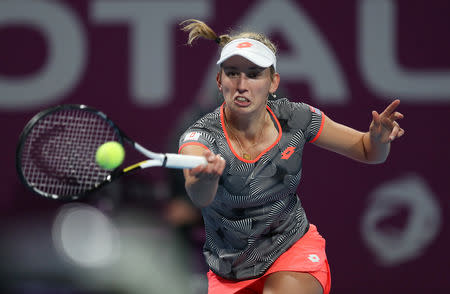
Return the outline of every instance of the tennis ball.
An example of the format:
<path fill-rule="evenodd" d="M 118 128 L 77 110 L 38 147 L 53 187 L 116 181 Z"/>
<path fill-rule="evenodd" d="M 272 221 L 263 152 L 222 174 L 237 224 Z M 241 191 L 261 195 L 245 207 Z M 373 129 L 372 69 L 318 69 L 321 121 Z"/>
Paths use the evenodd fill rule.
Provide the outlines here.
<path fill-rule="evenodd" d="M 112 170 L 116 168 L 121 165 L 124 159 L 125 155 L 125 151 L 122 145 L 115 141 L 110 141 L 103 144 L 97 149 L 96 154 L 96 161 L 99 166 L 103 168 L 108 170 Z"/>

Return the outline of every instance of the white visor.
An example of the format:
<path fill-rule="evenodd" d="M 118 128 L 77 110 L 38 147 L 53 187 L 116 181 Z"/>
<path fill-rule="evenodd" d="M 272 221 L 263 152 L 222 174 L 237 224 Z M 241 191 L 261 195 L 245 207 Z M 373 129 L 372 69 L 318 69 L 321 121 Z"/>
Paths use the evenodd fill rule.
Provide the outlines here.
<path fill-rule="evenodd" d="M 220 58 L 216 64 L 221 65 L 224 61 L 233 56 L 238 55 L 243 57 L 255 64 L 263 68 L 267 68 L 273 65 L 273 66 L 276 71 L 276 58 L 274 53 L 267 46 L 260 42 L 256 40 L 247 38 L 240 38 L 232 41 L 225 45 L 221 52 Z"/>

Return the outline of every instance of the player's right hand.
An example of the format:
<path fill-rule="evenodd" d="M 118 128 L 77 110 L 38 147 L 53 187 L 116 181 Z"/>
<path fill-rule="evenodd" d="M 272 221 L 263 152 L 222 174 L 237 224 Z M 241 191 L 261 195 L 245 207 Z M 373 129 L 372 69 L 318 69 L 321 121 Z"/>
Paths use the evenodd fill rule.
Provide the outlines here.
<path fill-rule="evenodd" d="M 207 165 L 202 165 L 195 168 L 189 170 L 189 175 L 195 177 L 200 180 L 218 180 L 222 174 L 226 165 L 226 161 L 222 158 L 220 154 L 215 154 L 209 150 L 205 150 L 203 155 L 206 159 L 208 163 Z"/>

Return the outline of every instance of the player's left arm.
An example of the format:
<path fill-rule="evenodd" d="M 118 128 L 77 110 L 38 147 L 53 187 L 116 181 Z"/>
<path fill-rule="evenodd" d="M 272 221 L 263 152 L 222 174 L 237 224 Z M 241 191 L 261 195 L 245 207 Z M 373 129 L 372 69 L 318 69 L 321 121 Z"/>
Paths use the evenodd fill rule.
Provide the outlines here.
<path fill-rule="evenodd" d="M 403 118 L 403 115 L 395 110 L 401 102 L 397 99 L 390 104 L 381 114 L 372 110 L 372 120 L 368 132 L 361 132 L 333 121 L 326 115 L 322 131 L 318 139 L 313 143 L 318 146 L 338 153 L 358 161 L 369 163 L 381 163 L 385 161 L 390 151 L 390 143 L 403 135 L 405 131 L 401 128 L 397 121 Z"/>

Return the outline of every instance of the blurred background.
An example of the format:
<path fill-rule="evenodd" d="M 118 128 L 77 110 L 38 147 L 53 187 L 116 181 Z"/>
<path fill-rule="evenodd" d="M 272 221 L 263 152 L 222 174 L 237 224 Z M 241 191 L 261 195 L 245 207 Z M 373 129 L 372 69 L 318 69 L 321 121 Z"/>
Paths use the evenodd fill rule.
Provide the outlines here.
<path fill-rule="evenodd" d="M 312 104 L 337 121 L 363 131 L 368 129 L 372 110 L 382 111 L 395 97 L 401 99 L 400 111 L 406 116 L 401 123 L 407 134 L 393 144 L 389 159 L 382 165 L 364 165 L 309 145 L 305 149 L 302 181 L 298 191 L 310 220 L 327 240 L 327 250 L 332 272 L 332 293 L 450 293 L 449 221 L 450 107 L 450 2 L 446 0 L 368 0 L 322 1 L 266 0 L 239 1 L 197 0 L 141 1 L 117 0 L 40 1 L 2 0 L 0 4 L 0 126 L 2 136 L 0 202 L 0 293 L 207 293 L 206 269 L 201 251 L 204 236 L 201 217 L 186 197 L 180 172 L 158 168 L 149 169 L 111 184 L 82 202 L 66 203 L 39 198 L 25 189 L 18 180 L 15 169 L 15 149 L 21 131 L 30 118 L 39 111 L 58 104 L 85 104 L 102 110 L 132 138 L 152 150 L 160 152 L 177 152 L 177 137 L 192 121 L 221 104 L 215 82 L 218 48 L 214 42 L 201 40 L 191 47 L 185 45 L 187 37 L 177 26 L 183 19 L 194 18 L 204 20 L 219 34 L 228 33 L 230 29 L 259 31 L 268 34 L 279 46 L 278 69 L 281 75 L 281 87 L 276 95 Z M 129 153 L 126 160 L 135 160 Z"/>

